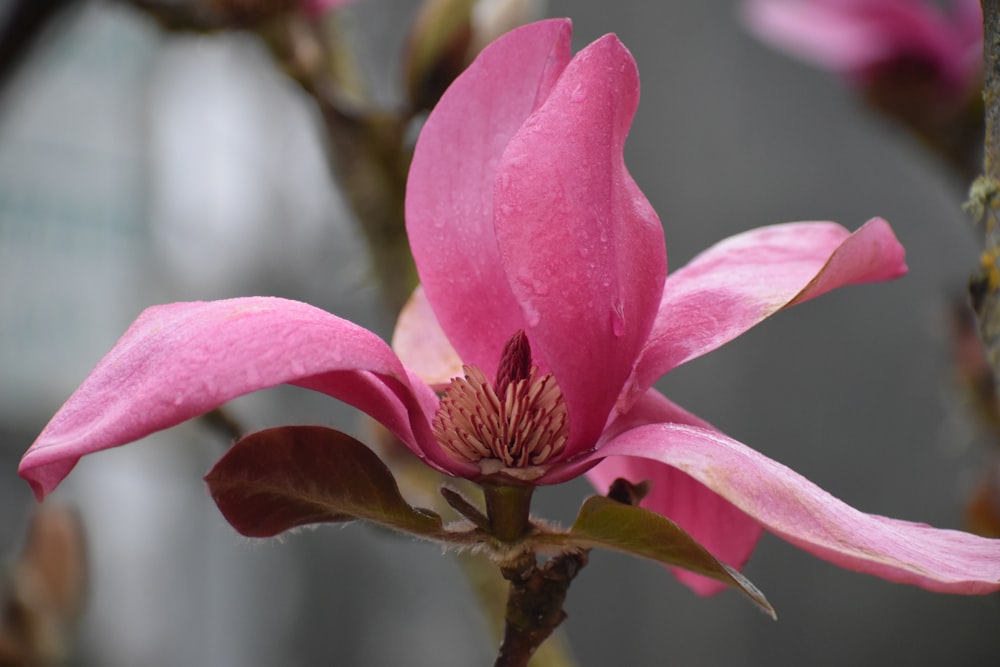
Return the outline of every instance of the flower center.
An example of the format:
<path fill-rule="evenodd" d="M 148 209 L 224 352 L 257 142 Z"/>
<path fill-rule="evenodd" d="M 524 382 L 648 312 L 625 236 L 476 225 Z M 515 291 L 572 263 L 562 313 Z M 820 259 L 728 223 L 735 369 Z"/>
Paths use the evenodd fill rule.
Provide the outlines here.
<path fill-rule="evenodd" d="M 541 475 L 544 470 L 527 470 L 545 463 L 564 449 L 567 441 L 568 421 L 565 400 L 552 374 L 539 375 L 538 368 L 532 365 L 530 346 L 524 331 L 520 331 L 508 341 L 501 357 L 495 384 L 491 384 L 479 368 L 472 365 L 463 366 L 465 377 L 454 377 L 445 393 L 432 423 L 432 429 L 439 443 L 456 459 L 479 464 L 483 474 L 494 474 L 501 471 L 518 478 L 529 479 Z"/>

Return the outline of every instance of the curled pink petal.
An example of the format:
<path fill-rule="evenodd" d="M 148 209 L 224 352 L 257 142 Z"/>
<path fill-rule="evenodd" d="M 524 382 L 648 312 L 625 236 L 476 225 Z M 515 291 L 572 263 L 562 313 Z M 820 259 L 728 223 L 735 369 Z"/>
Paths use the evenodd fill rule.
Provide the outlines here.
<path fill-rule="evenodd" d="M 660 377 L 681 364 L 717 348 L 783 308 L 812 299 L 837 287 L 898 277 L 906 273 L 905 252 L 886 221 L 875 217 L 852 234 L 839 225 L 829 222 L 792 223 L 755 229 L 726 239 L 700 254 L 686 266 L 668 276 L 652 333 L 636 367 L 635 382 L 629 400 L 635 400 Z"/>
<path fill-rule="evenodd" d="M 641 506 L 656 512 L 674 521 L 717 558 L 736 569 L 742 569 L 752 553 L 763 531 L 759 523 L 727 500 L 677 468 L 646 458 L 611 456 L 586 473 L 587 477 L 599 492 L 606 493 L 612 482 L 620 477 L 636 483 L 648 480 L 651 484 L 650 492 L 641 502 Z M 677 423 L 713 430 L 709 424 L 679 407 L 654 390 L 650 390 L 631 411 L 609 427 L 608 438 L 637 426 L 659 423 Z M 679 580 L 700 595 L 715 594 L 727 588 L 724 584 L 681 568 L 670 568 Z"/>
<path fill-rule="evenodd" d="M 421 131 L 415 150 L 407 185 L 406 204 L 407 231 L 423 287 L 433 310 L 461 358 L 492 376 L 505 343 L 518 330 L 524 328 L 522 312 L 510 290 L 500 262 L 493 222 L 495 172 L 508 141 L 546 96 L 570 59 L 570 21 L 550 20 L 524 26 L 488 46 L 444 94 Z"/>
<path fill-rule="evenodd" d="M 209 411 L 237 396 L 283 383 L 293 383 L 321 390 L 370 411 L 414 450 L 450 465 L 455 464 L 428 441 L 418 442 L 411 425 L 428 421 L 410 394 L 409 377 L 389 347 L 372 332 L 307 304 L 280 299 L 258 297 L 212 302 L 180 303 L 146 309 L 49 423 L 22 459 L 19 473 L 29 481 L 39 498 L 50 492 L 85 454 L 121 445 Z M 425 427 L 419 427 L 423 437 L 430 433 Z"/>
<path fill-rule="evenodd" d="M 631 429 L 603 446 L 601 455 L 645 458 L 675 467 L 716 492 L 772 532 L 800 548 L 844 568 L 874 575 L 891 581 L 919 586 L 932 591 L 972 594 L 984 594 L 1000 590 L 1000 541 L 860 512 L 822 490 L 788 468 L 713 430 L 685 424 L 656 424 Z"/>
<path fill-rule="evenodd" d="M 579 52 L 568 65 L 543 105 L 533 113 L 511 140 L 498 167 L 494 200 L 496 237 L 511 289 L 524 312 L 525 325 L 541 367 L 553 372 L 566 399 L 570 418 L 568 457 L 593 446 L 651 328 L 667 269 L 661 222 L 625 167 L 622 150 L 639 97 L 638 74 L 632 56 L 614 35 L 606 35 Z"/>

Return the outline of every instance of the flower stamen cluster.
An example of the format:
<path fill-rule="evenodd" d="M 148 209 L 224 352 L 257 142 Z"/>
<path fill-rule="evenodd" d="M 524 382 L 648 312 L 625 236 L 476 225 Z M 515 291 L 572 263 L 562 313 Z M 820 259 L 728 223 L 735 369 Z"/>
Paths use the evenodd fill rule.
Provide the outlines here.
<path fill-rule="evenodd" d="M 568 416 L 564 398 L 551 372 L 539 376 L 538 367 L 531 365 L 530 348 L 523 332 L 518 332 L 508 343 L 502 356 L 495 384 L 491 384 L 481 370 L 473 365 L 463 365 L 464 377 L 454 377 L 445 393 L 432 423 L 434 435 L 443 448 L 457 460 L 478 463 L 484 475 L 502 472 L 521 479 L 532 479 L 545 471 L 531 469 L 544 464 L 563 451 L 567 442 Z"/>

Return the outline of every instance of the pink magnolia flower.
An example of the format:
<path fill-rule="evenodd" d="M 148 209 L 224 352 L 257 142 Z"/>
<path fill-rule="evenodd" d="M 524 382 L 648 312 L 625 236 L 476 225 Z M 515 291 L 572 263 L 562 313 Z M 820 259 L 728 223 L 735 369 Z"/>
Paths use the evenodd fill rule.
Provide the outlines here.
<path fill-rule="evenodd" d="M 979 81 L 982 64 L 982 18 L 980 0 L 951 0 L 948 13 L 926 0 L 747 0 L 744 14 L 747 25 L 760 39 L 793 56 L 847 76 L 859 84 L 866 85 L 874 78 L 900 66 L 918 69 L 938 84 L 939 91 L 954 97 L 968 95 Z"/>
<path fill-rule="evenodd" d="M 124 444 L 206 412 L 241 394 L 285 383 L 320 391 L 358 407 L 382 423 L 428 465 L 446 474 L 482 481 L 551 485 L 587 473 L 602 492 L 617 475 L 654 484 L 643 505 L 676 521 L 730 565 L 743 566 L 763 528 L 844 567 L 940 591 L 979 593 L 1000 589 L 1000 542 L 857 512 L 792 472 L 683 411 L 651 387 L 664 373 L 727 342 L 773 313 L 843 285 L 894 278 L 905 272 L 904 252 L 885 220 L 874 219 L 852 234 L 832 222 L 798 223 L 757 229 L 721 242 L 668 277 L 661 223 L 624 166 L 622 150 L 640 94 L 635 61 L 614 35 L 604 36 L 571 58 L 569 21 L 549 20 L 519 28 L 494 42 L 451 87 L 428 119 L 415 149 L 406 200 L 407 229 L 422 282 L 398 322 L 393 349 L 372 332 L 301 302 L 261 297 L 156 306 L 145 311 L 51 421 L 24 457 L 19 470 L 41 498 L 58 484 L 84 454 Z M 697 575 L 683 575 L 701 593 L 716 590 Z"/>
<path fill-rule="evenodd" d="M 319 16 L 327 12 L 342 6 L 353 2 L 355 0 L 301 0 L 301 8 L 308 16 Z"/>

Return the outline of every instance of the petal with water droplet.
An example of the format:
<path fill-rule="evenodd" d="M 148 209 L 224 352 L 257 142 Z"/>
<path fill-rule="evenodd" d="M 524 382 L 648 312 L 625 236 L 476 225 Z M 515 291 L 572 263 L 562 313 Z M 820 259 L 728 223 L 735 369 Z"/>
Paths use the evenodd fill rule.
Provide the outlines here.
<path fill-rule="evenodd" d="M 667 270 L 661 223 L 625 168 L 622 151 L 638 100 L 638 75 L 631 53 L 611 34 L 583 49 L 571 62 L 544 103 L 526 122 L 510 142 L 499 168 L 494 201 L 505 204 L 496 213 L 496 236 L 508 280 L 527 321 L 527 329 L 540 366 L 553 372 L 567 401 L 571 423 L 566 457 L 594 445 L 651 327 Z M 580 248 L 588 248 L 588 256 L 582 258 Z"/>
<path fill-rule="evenodd" d="M 494 232 L 494 189 L 500 157 L 510 139 L 547 94 L 570 58 L 570 21 L 561 19 L 539 22 L 514 30 L 490 45 L 448 89 L 426 121 L 415 147 L 406 193 L 407 231 L 420 279 L 438 321 L 462 359 L 493 374 L 504 344 L 515 331 L 524 328 L 523 314 L 510 291 L 502 269 Z"/>

